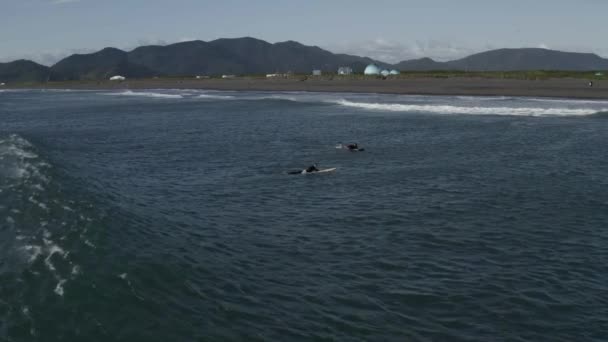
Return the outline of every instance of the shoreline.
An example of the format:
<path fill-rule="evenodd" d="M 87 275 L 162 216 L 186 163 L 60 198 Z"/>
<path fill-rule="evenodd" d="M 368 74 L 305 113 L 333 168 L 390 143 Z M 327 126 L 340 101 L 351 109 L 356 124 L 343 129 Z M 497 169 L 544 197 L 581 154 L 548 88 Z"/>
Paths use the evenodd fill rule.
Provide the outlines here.
<path fill-rule="evenodd" d="M 122 82 L 106 81 L 77 81 L 40 83 L 2 86 L 0 89 L 62 89 L 85 90 L 134 90 L 157 89 L 197 89 L 227 91 L 295 91 L 345 93 L 367 93 L 413 95 L 476 96 L 503 96 L 596 99 L 608 99 L 608 81 L 594 81 L 594 87 L 588 87 L 586 79 L 566 79 L 528 80 L 454 77 L 452 78 L 422 78 L 364 79 L 341 78 L 275 79 L 242 78 L 228 79 L 157 79 L 127 80 Z"/>

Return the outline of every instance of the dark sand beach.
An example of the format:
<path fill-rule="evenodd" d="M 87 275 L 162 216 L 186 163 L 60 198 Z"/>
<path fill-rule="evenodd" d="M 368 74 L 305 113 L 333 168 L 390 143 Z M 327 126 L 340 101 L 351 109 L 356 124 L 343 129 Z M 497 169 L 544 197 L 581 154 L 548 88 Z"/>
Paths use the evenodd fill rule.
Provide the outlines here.
<path fill-rule="evenodd" d="M 339 92 L 366 93 L 408 94 L 421 95 L 464 95 L 497 96 L 558 97 L 571 98 L 608 99 L 608 81 L 595 81 L 593 87 L 588 87 L 588 81 L 581 79 L 570 79 L 526 80 L 457 77 L 451 78 L 405 78 L 387 79 L 317 78 L 300 79 L 296 78 L 280 79 L 244 78 L 229 79 L 161 79 L 127 80 L 123 82 L 99 81 L 52 82 L 46 83 L 15 86 L 8 85 L 4 88 L 69 89 L 194 89 L 227 90 L 282 91 Z"/>

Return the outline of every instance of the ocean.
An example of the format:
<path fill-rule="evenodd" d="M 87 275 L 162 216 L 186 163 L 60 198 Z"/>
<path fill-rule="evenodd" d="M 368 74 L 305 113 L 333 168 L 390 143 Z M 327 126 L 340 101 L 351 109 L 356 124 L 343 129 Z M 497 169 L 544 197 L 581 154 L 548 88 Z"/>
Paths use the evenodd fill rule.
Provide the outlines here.
<path fill-rule="evenodd" d="M 538 98 L 425 96 L 172 90 L 122 91 L 0 90 L 0 341 L 573 341 L 607 341 L 608 318 L 608 101 Z M 314 163 L 337 171 L 325 174 L 287 175 Z M 356 142 L 366 151 L 350 152 L 335 145 Z"/>

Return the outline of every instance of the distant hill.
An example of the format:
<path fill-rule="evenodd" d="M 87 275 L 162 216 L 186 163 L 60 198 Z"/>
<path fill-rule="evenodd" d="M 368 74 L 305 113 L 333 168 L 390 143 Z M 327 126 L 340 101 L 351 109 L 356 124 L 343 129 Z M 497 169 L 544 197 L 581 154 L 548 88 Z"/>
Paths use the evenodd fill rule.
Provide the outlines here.
<path fill-rule="evenodd" d="M 383 67 L 409 71 L 453 70 L 486 71 L 564 70 L 575 71 L 608 70 L 608 60 L 590 53 L 574 53 L 534 48 L 512 49 L 500 49 L 475 54 L 461 59 L 445 62 L 440 62 L 427 58 L 408 60 L 393 65 L 365 57 L 333 53 L 315 46 L 307 46 L 294 41 L 289 41 L 272 44 L 255 38 L 246 37 L 230 39 L 219 39 L 208 42 L 198 40 L 173 44 L 165 46 L 142 46 L 128 52 L 113 48 L 106 48 L 94 53 L 71 55 L 49 68 L 29 61 L 22 60 L 9 63 L 0 64 L 0 82 L 44 81 L 48 79 L 57 81 L 70 80 L 94 80 L 107 79 L 114 75 L 120 75 L 130 78 L 144 78 L 158 76 L 180 76 L 238 74 L 259 74 L 280 72 L 310 73 L 314 69 L 320 69 L 327 72 L 334 72 L 341 66 L 351 66 L 355 72 L 362 72 L 367 64 L 375 63 Z"/>
<path fill-rule="evenodd" d="M 135 49 L 129 53 L 129 61 L 145 66 L 164 75 L 201 75 L 236 74 L 258 74 L 290 71 L 295 72 L 308 73 L 316 68 L 331 72 L 342 66 L 347 65 L 358 71 L 362 71 L 367 64 L 374 62 L 372 59 L 342 54 L 335 54 L 314 46 L 306 46 L 296 42 L 290 41 L 273 44 L 254 38 L 245 37 L 232 39 L 220 39 L 209 42 L 197 41 L 184 42 L 165 46 L 146 46 Z"/>
<path fill-rule="evenodd" d="M 237 74 L 258 74 L 290 71 L 308 73 L 317 68 L 327 71 L 333 71 L 342 66 L 347 65 L 358 71 L 362 71 L 367 64 L 374 62 L 372 59 L 342 54 L 335 54 L 314 46 L 307 46 L 291 41 L 273 44 L 261 40 L 248 38 L 220 39 L 209 42 L 199 41 L 182 42 L 165 46 L 142 46 L 128 52 L 112 48 L 107 48 L 95 53 L 69 56 L 53 66 L 51 80 L 107 79 L 113 75 L 120 75 L 130 78 L 160 76 L 179 76 Z"/>
<path fill-rule="evenodd" d="M 437 62 L 429 58 L 422 58 L 418 59 L 408 60 L 397 63 L 394 67 L 399 70 L 408 71 L 421 71 L 438 70 L 442 70 L 450 68 L 446 63 Z"/>
<path fill-rule="evenodd" d="M 600 57 L 594 54 L 586 53 L 575 53 L 536 48 L 522 48 L 520 49 L 499 49 L 475 54 L 461 59 L 445 62 L 436 62 L 430 59 L 424 59 L 403 61 L 395 65 L 401 70 L 416 70 L 420 71 L 437 70 L 457 70 L 480 71 L 512 71 L 545 70 L 587 71 L 602 70 L 608 70 L 608 60 Z"/>
<path fill-rule="evenodd" d="M 38 82 L 46 81 L 49 75 L 49 68 L 31 61 L 25 60 L 19 60 L 7 63 L 0 63 L 0 83 L 11 82 L 29 82 L 33 81 Z"/>
<path fill-rule="evenodd" d="M 586 53 L 575 53 L 536 48 L 526 48 L 524 49 L 501 49 L 475 54 L 462 59 L 449 62 L 447 63 L 453 68 L 462 70 L 493 71 L 558 70 L 580 71 L 597 70 L 608 69 L 608 59 L 604 59 L 594 54 Z"/>
<path fill-rule="evenodd" d="M 153 76 L 155 72 L 143 66 L 136 64 L 130 62 L 126 52 L 115 48 L 106 48 L 93 54 L 77 54 L 67 57 L 51 67 L 51 80 L 55 81 L 76 80 L 90 80 L 107 79 L 114 75 L 122 75 L 126 77 L 148 77 Z"/>

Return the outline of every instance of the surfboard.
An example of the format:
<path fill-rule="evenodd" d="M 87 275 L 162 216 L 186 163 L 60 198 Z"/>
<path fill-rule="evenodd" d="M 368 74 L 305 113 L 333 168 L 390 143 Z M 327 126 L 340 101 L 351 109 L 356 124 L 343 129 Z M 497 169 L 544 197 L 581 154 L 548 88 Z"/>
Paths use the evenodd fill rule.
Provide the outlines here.
<path fill-rule="evenodd" d="M 296 171 L 288 171 L 287 174 L 292 174 L 290 175 L 297 174 L 312 174 L 323 173 L 327 173 L 335 171 L 338 168 L 328 168 L 326 169 L 322 169 L 318 171 L 312 172 L 306 172 L 306 170 Z"/>
<path fill-rule="evenodd" d="M 363 148 L 354 149 L 350 149 L 345 145 L 340 144 L 335 146 L 336 149 L 342 149 L 347 150 L 353 152 L 362 152 L 366 150 Z"/>
<path fill-rule="evenodd" d="M 338 168 L 329 168 L 327 169 L 323 169 L 315 172 L 311 172 L 310 174 L 325 173 L 332 172 L 336 170 Z"/>

